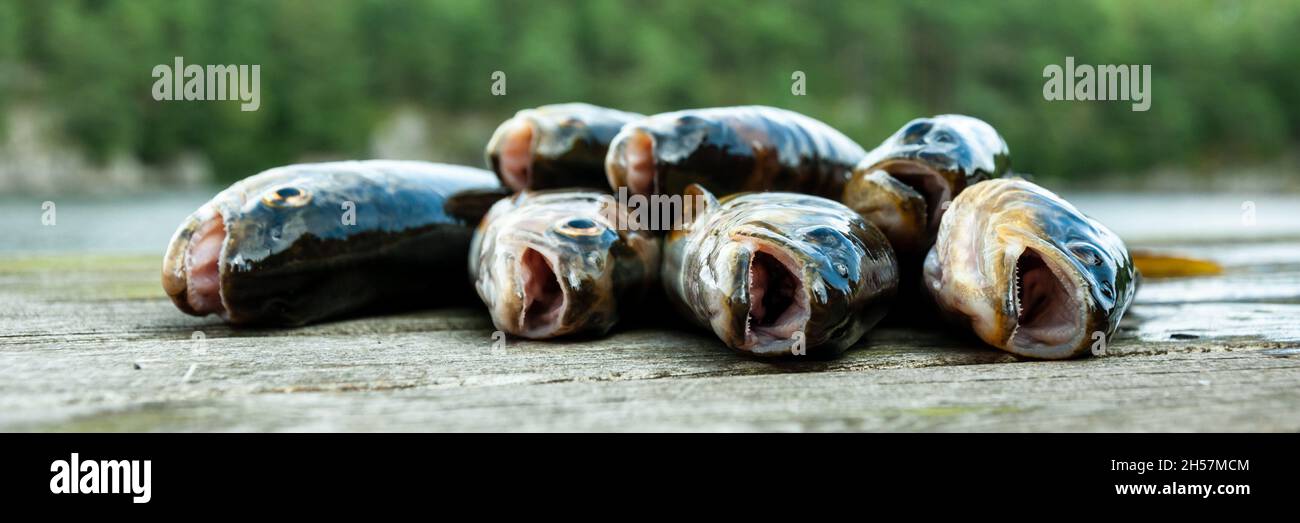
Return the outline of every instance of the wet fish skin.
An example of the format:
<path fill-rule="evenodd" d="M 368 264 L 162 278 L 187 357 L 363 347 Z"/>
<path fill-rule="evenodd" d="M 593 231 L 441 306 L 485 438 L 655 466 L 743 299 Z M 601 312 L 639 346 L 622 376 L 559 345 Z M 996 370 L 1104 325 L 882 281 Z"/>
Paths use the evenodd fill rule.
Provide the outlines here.
<path fill-rule="evenodd" d="M 947 203 L 969 186 L 983 180 L 1003 177 L 1009 169 L 1010 157 L 1006 142 L 991 125 L 979 119 L 965 115 L 948 114 L 911 120 L 874 149 L 856 166 L 841 198 L 842 202 L 865 216 L 884 231 L 902 258 L 922 258 L 932 244 Z"/>
<path fill-rule="evenodd" d="M 690 320 L 713 331 L 728 347 L 757 356 L 798 355 L 796 333 L 802 333 L 806 354 L 836 354 L 853 345 L 883 317 L 898 288 L 898 267 L 891 247 L 882 233 L 851 210 L 834 201 L 810 195 L 779 192 L 737 194 L 719 200 L 697 185 L 687 191 L 706 198 L 706 209 L 684 228 L 669 232 L 665 240 L 662 278 L 669 300 Z"/>
<path fill-rule="evenodd" d="M 236 183 L 202 206 L 179 226 L 164 257 L 163 287 L 180 310 L 197 316 L 213 312 L 232 324 L 300 325 L 371 309 L 399 309 L 435 305 L 470 296 L 468 286 L 447 285 L 446 275 L 464 275 L 466 255 L 473 228 L 490 204 L 506 194 L 490 171 L 435 163 L 373 160 L 290 165 L 271 169 Z M 202 288 L 195 271 L 207 266 L 217 275 L 214 288 Z M 208 250 L 205 254 L 191 249 L 196 234 Z M 348 209 L 354 210 L 352 224 L 343 223 Z M 214 252 L 218 240 L 221 252 Z"/>
<path fill-rule="evenodd" d="M 924 262 L 924 284 L 944 315 L 953 323 L 971 328 L 984 342 L 1012 353 L 1040 359 L 1064 359 L 1088 354 L 1093 346 L 1112 337 L 1135 295 L 1137 278 L 1131 257 L 1123 241 L 1105 226 L 1089 218 L 1052 192 L 1020 178 L 1006 178 L 976 183 L 954 199 L 942 221 L 937 240 Z"/>
<path fill-rule="evenodd" d="M 861 176 L 854 176 L 846 187 L 845 195 L 853 195 L 849 202 L 852 208 L 885 233 L 896 253 L 909 259 L 914 258 L 916 253 L 925 251 L 929 246 L 929 229 L 926 200 L 919 192 L 882 170 L 873 170 Z"/>
<path fill-rule="evenodd" d="M 839 198 L 850 171 L 867 153 L 854 141 L 822 122 L 792 111 L 764 106 L 740 106 L 697 109 L 658 114 L 626 125 L 612 143 L 605 164 L 610 186 L 615 190 L 625 186 L 633 194 L 682 194 L 690 184 L 699 184 L 720 196 L 749 191 L 790 191 Z"/>
<path fill-rule="evenodd" d="M 521 110 L 497 128 L 485 149 L 486 165 L 497 174 L 505 185 L 515 190 L 566 188 L 608 188 L 603 164 L 609 145 L 624 124 L 644 117 L 644 115 L 582 103 L 563 103 Z"/>
<path fill-rule="evenodd" d="M 470 274 L 480 298 L 489 307 L 496 328 L 513 335 L 537 340 L 572 335 L 601 335 L 610 330 L 624 313 L 636 307 L 658 283 L 660 240 L 658 234 L 617 228 L 620 209 L 614 198 L 602 192 L 579 190 L 524 191 L 496 203 L 482 221 L 470 247 Z"/>

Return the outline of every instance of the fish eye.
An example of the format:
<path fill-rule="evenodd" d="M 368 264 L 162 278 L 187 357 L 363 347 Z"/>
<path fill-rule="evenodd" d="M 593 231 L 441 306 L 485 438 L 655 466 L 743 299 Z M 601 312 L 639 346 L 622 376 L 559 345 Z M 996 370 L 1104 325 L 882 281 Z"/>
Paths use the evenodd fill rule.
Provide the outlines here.
<path fill-rule="evenodd" d="M 923 136 L 933 128 L 933 124 L 925 120 L 917 120 L 910 124 L 904 129 L 903 143 L 915 143 L 921 140 Z"/>
<path fill-rule="evenodd" d="M 1084 244 L 1077 244 L 1070 247 L 1071 253 L 1085 265 L 1096 266 L 1100 266 L 1103 260 L 1099 253 L 1091 246 Z"/>
<path fill-rule="evenodd" d="M 956 143 L 956 137 L 950 132 L 946 130 L 941 130 L 933 133 L 933 141 L 940 143 L 948 143 L 946 144 Z"/>
<path fill-rule="evenodd" d="M 697 116 L 691 115 L 685 115 L 677 118 L 677 124 L 681 126 L 689 126 L 696 125 L 703 122 L 703 119 Z"/>
<path fill-rule="evenodd" d="M 845 263 L 841 262 L 835 262 L 833 265 L 837 273 L 842 277 L 847 277 L 849 274 L 849 268 Z"/>
<path fill-rule="evenodd" d="M 814 228 L 805 232 L 805 238 L 812 242 L 825 247 L 833 247 L 841 245 L 847 241 L 842 234 L 837 231 L 833 228 L 823 226 Z"/>
<path fill-rule="evenodd" d="M 311 201 L 311 195 L 304 189 L 291 186 L 282 186 L 266 194 L 262 199 L 263 203 L 271 207 L 300 207 Z"/>
<path fill-rule="evenodd" d="M 571 218 L 556 225 L 555 230 L 559 233 L 566 236 L 577 238 L 581 238 L 598 236 L 604 233 L 605 228 L 593 220 L 586 218 L 576 217 L 578 218 Z"/>

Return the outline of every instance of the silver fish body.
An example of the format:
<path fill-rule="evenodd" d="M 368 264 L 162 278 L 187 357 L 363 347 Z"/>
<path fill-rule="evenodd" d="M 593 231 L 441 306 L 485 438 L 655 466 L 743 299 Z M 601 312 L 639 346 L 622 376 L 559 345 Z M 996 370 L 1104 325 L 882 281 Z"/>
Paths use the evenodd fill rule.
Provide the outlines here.
<path fill-rule="evenodd" d="M 760 356 L 840 353 L 852 345 L 883 317 L 898 287 L 898 268 L 892 249 L 882 233 L 851 210 L 832 200 L 810 195 L 790 193 L 743 193 L 718 200 L 697 185 L 688 188 L 688 193 L 704 198 L 709 203 L 684 229 L 670 232 L 665 241 L 662 277 L 670 301 L 696 324 L 711 329 L 730 348 Z"/>
<path fill-rule="evenodd" d="M 1062 359 L 1083 355 L 1112 338 L 1136 291 L 1136 273 L 1127 248 L 1118 236 L 1051 192 L 1020 178 L 1007 178 L 976 183 L 955 198 L 945 214 L 936 241 L 925 260 L 923 269 L 925 286 L 943 314 L 955 324 L 966 326 L 988 344 L 1018 355 L 1044 359 Z"/>
<path fill-rule="evenodd" d="M 488 306 L 496 328 L 516 336 L 539 339 L 578 334 L 601 335 L 614 326 L 622 312 L 634 306 L 658 285 L 659 235 L 618 228 L 620 208 L 610 194 L 578 190 L 551 190 L 547 191 L 524 191 L 496 203 L 484 218 L 474 236 L 470 249 L 470 276 L 482 301 Z"/>

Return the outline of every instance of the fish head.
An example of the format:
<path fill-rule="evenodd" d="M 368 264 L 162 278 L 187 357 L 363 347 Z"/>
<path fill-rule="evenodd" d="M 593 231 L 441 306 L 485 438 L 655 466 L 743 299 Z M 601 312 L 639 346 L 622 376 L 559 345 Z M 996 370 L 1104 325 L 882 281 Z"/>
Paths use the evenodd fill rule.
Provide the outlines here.
<path fill-rule="evenodd" d="M 215 313 L 230 321 L 239 321 L 232 315 L 229 300 L 232 282 L 228 275 L 248 270 L 254 264 L 296 256 L 310 260 L 304 253 L 285 253 L 291 249 L 311 249 L 312 245 L 298 242 L 308 231 L 321 239 L 330 237 L 333 231 L 340 233 L 348 225 L 342 218 L 347 209 L 342 198 L 319 179 L 313 179 L 310 165 L 274 169 L 242 181 L 223 191 L 188 217 L 175 232 L 164 257 L 163 288 L 182 311 L 197 315 Z"/>
<path fill-rule="evenodd" d="M 485 157 L 487 165 L 498 174 L 505 185 L 516 191 L 530 189 L 533 178 L 533 158 L 542 134 L 539 129 L 539 122 L 532 110 L 521 111 L 510 119 L 499 125 L 491 137 L 485 150 Z"/>
<path fill-rule="evenodd" d="M 942 311 L 957 323 L 967 323 L 983 341 L 1016 354 L 1045 359 L 1059 359 L 1082 355 L 1096 343 L 1113 335 L 1123 314 L 1133 300 L 1135 271 L 1125 245 L 1115 234 L 1051 192 L 1024 180 L 1007 178 L 982 182 L 969 188 L 954 200 L 940 230 L 937 242 L 926 257 L 923 270 L 926 286 Z"/>
<path fill-rule="evenodd" d="M 627 290 L 652 284 L 658 263 L 658 243 L 655 237 L 617 230 L 617 203 L 607 194 L 579 191 L 525 191 L 497 203 L 485 217 L 471 245 L 471 269 L 479 295 L 488 306 L 496 326 L 503 331 L 526 338 L 547 338 L 578 333 L 604 334 L 618 319 L 619 296 Z"/>
<path fill-rule="evenodd" d="M 699 278 L 682 286 L 697 317 L 708 318 L 707 323 L 729 347 L 758 355 L 792 354 L 793 342 L 802 341 L 807 347 L 839 352 L 855 342 L 879 317 L 866 322 L 858 321 L 864 302 L 880 302 L 892 297 L 897 284 L 896 263 L 884 235 L 853 212 L 830 200 L 792 193 L 752 193 L 731 196 L 713 204 L 692 224 L 689 238 L 676 239 L 686 265 L 681 278 Z M 872 314 L 884 314 L 882 308 L 872 310 Z"/>
<path fill-rule="evenodd" d="M 923 221 L 928 236 L 933 237 L 949 202 L 966 187 L 979 181 L 1003 176 L 1009 167 L 1009 152 L 1005 141 L 991 125 L 979 119 L 962 115 L 941 115 L 910 121 L 866 156 L 855 169 L 842 199 L 848 206 L 866 214 L 876 213 L 891 216 L 904 212 L 904 218 L 886 218 L 907 223 Z M 891 228 L 887 220 L 878 223 L 893 239 L 902 239 L 901 245 L 915 240 L 900 237 L 913 233 L 910 229 Z M 884 183 L 866 178 L 883 171 L 893 180 Z"/>
<path fill-rule="evenodd" d="M 580 103 L 562 103 L 521 110 L 495 130 L 485 149 L 486 164 L 496 172 L 506 186 L 515 191 L 545 187 L 566 187 L 565 181 L 573 181 L 573 171 L 585 171 L 588 165 L 600 170 L 607 151 L 607 146 L 624 123 L 641 117 L 641 115 Z M 581 178 L 579 185 L 586 186 L 587 178 Z"/>
<path fill-rule="evenodd" d="M 709 168 L 722 166 L 725 154 L 716 147 L 708 147 L 711 136 L 714 141 L 725 142 L 722 138 L 732 131 L 721 120 L 706 118 L 683 111 L 656 115 L 625 125 L 611 143 L 604 163 L 611 188 L 627 187 L 631 194 L 653 195 L 668 192 L 666 170 L 688 164 Z M 692 173 L 684 173 L 684 177 L 691 178 Z M 699 155 L 710 155 L 714 158 L 704 158 Z"/>
<path fill-rule="evenodd" d="M 485 153 L 488 166 L 497 173 L 505 185 L 515 191 L 533 188 L 539 177 L 537 158 L 557 158 L 572 149 L 577 141 L 583 140 L 587 131 L 587 123 L 579 116 L 600 109 L 587 104 L 576 103 L 550 105 L 518 111 L 515 116 L 499 125 L 486 146 Z"/>

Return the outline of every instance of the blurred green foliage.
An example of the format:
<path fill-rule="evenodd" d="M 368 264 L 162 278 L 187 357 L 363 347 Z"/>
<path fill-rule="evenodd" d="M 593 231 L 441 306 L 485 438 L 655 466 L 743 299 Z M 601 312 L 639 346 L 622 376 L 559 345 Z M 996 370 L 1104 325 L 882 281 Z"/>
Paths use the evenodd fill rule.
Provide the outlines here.
<path fill-rule="evenodd" d="M 361 156 L 378 121 L 396 106 L 415 106 L 443 116 L 441 135 L 456 135 L 457 118 L 504 119 L 521 107 L 578 100 L 649 113 L 692 107 L 756 103 L 787 107 L 824 120 L 870 148 L 912 117 L 951 111 L 985 118 L 1003 132 L 1011 146 L 1014 168 L 1046 177 L 1074 178 L 1172 165 L 1200 169 L 1274 158 L 1295 146 L 1300 127 L 1300 2 L 1282 0 L 1143 2 L 1124 0 L 1045 2 L 1040 0 L 911 2 L 718 0 L 540 1 L 512 0 L 0 0 L 0 61 L 38 79 L 25 94 L 14 80 L 0 82 L 0 107 L 26 96 L 60 109 L 66 134 L 98 158 L 126 150 L 149 162 L 164 161 L 187 149 L 204 151 L 225 181 L 312 155 Z M 170 64 L 177 55 L 190 64 L 261 64 L 261 110 L 241 113 L 237 103 L 159 103 L 150 98 L 153 65 Z M 1151 64 L 1154 78 L 1150 112 L 1132 112 L 1128 102 L 1046 102 L 1042 95 L 1044 65 L 1063 63 L 1067 55 L 1081 64 Z M 491 74 L 500 69 L 508 74 L 508 96 L 491 96 Z M 791 73 L 799 69 L 807 74 L 807 96 L 791 95 Z M 467 146 L 453 151 L 451 161 L 481 163 L 481 152 Z M 487 135 L 459 142 L 482 143 Z"/>

